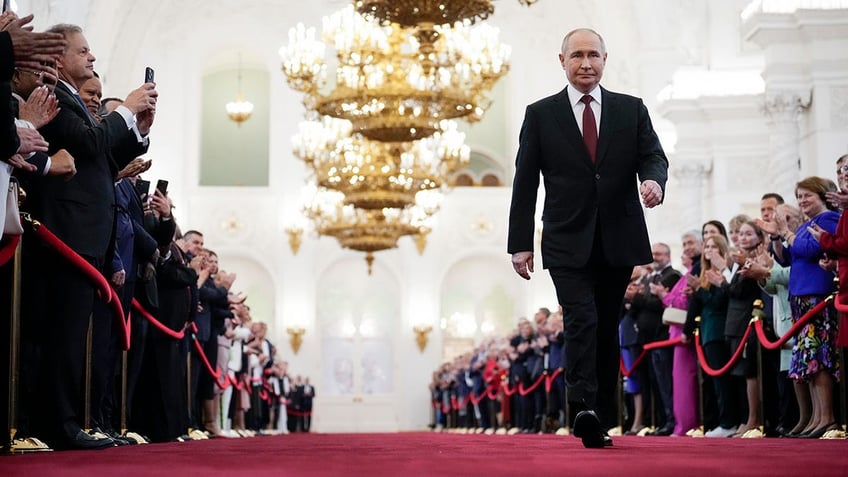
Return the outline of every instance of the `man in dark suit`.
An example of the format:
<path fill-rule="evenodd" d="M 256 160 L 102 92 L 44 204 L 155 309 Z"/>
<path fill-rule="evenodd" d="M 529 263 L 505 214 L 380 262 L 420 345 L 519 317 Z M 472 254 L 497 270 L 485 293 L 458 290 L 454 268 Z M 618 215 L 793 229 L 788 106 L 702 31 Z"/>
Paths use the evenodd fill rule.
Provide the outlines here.
<path fill-rule="evenodd" d="M 640 198 L 648 209 L 660 204 L 663 199 L 668 163 L 642 101 L 638 98 L 611 92 L 599 86 L 607 56 L 603 39 L 591 29 L 577 29 L 565 35 L 559 59 L 570 83 L 561 92 L 528 106 L 520 135 L 510 214 L 508 248 L 515 271 L 527 280 L 534 269 L 534 216 L 540 172 L 544 176 L 546 194 L 543 215 L 542 258 L 544 267 L 549 269 L 563 312 L 565 340 L 565 376 L 568 399 L 576 414 L 573 430 L 586 447 L 601 447 L 613 444 L 603 429 L 615 422 L 614 400 L 619 361 L 617 326 L 622 300 L 633 266 L 650 262 L 652 255 Z"/>
<path fill-rule="evenodd" d="M 59 79 L 55 92 L 61 109 L 55 119 L 41 128 L 40 132 L 50 144 L 50 154 L 64 147 L 76 160 L 77 174 L 71 179 L 48 177 L 33 182 L 27 206 L 32 214 L 94 267 L 102 271 L 113 244 L 115 216 L 115 198 L 114 179 L 118 170 L 147 149 L 147 135 L 153 122 L 157 94 L 153 83 L 148 83 L 131 92 L 118 109 L 98 122 L 85 108 L 77 93 L 82 84 L 93 76 L 94 57 L 80 28 L 72 25 L 56 25 L 47 31 L 61 34 L 68 44 L 56 62 Z M 95 448 L 112 445 L 111 439 L 93 437 L 82 431 L 83 401 L 82 387 L 86 336 L 89 320 L 97 297 L 94 286 L 74 266 L 32 243 L 27 255 L 30 274 L 25 271 L 24 284 L 30 290 L 29 303 L 44 309 L 29 308 L 32 326 L 41 326 L 45 333 L 44 351 L 46 368 L 44 397 L 48 400 L 43 425 L 45 433 L 56 445 L 78 448 Z M 110 324 L 95 319 L 95 326 Z"/>

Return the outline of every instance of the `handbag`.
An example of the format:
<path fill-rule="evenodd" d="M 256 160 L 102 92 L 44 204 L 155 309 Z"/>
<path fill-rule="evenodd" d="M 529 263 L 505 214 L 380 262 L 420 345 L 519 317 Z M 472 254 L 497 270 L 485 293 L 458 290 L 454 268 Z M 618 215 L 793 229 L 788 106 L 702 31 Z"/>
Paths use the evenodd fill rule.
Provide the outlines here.
<path fill-rule="evenodd" d="M 662 317 L 662 323 L 666 325 L 674 324 L 679 325 L 684 325 L 686 321 L 687 314 L 687 310 L 683 310 L 678 308 L 668 307 L 664 310 Z"/>
<path fill-rule="evenodd" d="M 16 178 L 10 178 L 6 200 L 5 223 L 4 222 L 3 236 L 8 235 L 19 235 L 23 234 L 23 229 L 20 217 L 18 199 L 18 184 Z"/>

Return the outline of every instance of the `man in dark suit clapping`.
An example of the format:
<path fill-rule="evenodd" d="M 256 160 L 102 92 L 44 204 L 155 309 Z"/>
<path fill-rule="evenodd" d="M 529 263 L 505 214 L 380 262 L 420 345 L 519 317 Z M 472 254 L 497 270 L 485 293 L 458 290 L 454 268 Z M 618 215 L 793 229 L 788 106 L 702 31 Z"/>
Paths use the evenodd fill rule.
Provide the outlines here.
<path fill-rule="evenodd" d="M 593 30 L 579 29 L 565 35 L 559 59 L 570 83 L 562 91 L 528 106 L 520 135 L 509 222 L 508 250 L 516 273 L 528 280 L 534 269 L 534 216 L 540 172 L 544 178 L 546 194 L 543 215 L 542 257 L 544 268 L 549 269 L 563 312 L 566 356 L 565 362 L 567 395 L 572 411 L 576 411 L 573 430 L 586 447 L 602 447 L 613 444 L 604 430 L 615 421 L 614 400 L 619 360 L 617 325 L 622 300 L 633 266 L 651 262 L 651 249 L 640 199 L 649 209 L 663 202 L 668 162 L 653 128 L 646 108 L 639 98 L 608 91 L 599 85 L 607 56 L 603 38 Z"/>

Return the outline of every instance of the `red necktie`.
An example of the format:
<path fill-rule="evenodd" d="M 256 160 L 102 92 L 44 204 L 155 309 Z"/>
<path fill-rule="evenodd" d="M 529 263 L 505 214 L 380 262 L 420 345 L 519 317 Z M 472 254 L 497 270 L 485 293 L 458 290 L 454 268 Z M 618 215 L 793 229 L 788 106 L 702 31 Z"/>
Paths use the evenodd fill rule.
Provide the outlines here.
<path fill-rule="evenodd" d="M 590 105 L 593 99 L 591 95 L 584 95 L 581 99 L 585 106 L 584 107 L 582 122 L 583 122 L 583 139 L 592 160 L 595 163 L 596 157 L 597 143 L 598 139 L 596 122 L 594 113 Z"/>

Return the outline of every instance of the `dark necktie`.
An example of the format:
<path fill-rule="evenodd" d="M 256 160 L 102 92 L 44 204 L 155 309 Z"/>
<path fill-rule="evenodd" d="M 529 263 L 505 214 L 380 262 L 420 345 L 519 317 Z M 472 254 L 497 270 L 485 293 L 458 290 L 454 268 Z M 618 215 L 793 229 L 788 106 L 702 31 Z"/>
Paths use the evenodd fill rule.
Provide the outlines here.
<path fill-rule="evenodd" d="M 585 104 L 584 108 L 582 121 L 583 125 L 583 138 L 591 159 L 595 163 L 596 157 L 597 143 L 598 139 L 596 122 L 594 113 L 590 105 L 593 99 L 591 95 L 584 95 L 580 100 Z"/>
<path fill-rule="evenodd" d="M 73 96 L 78 103 L 87 114 L 88 110 L 80 95 L 78 93 L 74 93 Z"/>

